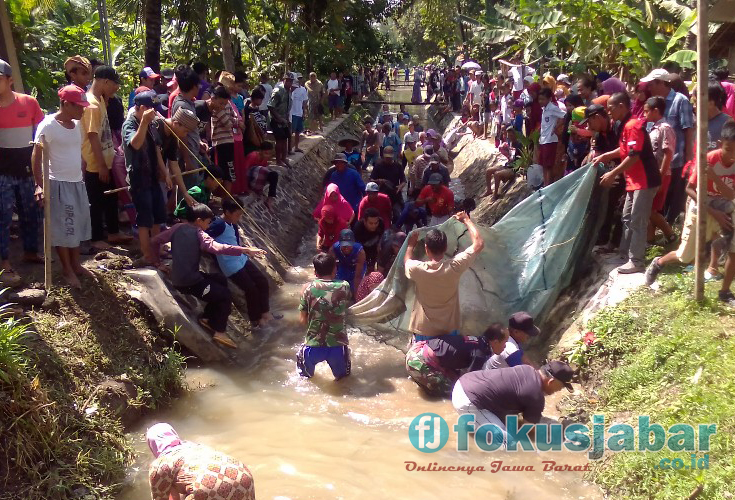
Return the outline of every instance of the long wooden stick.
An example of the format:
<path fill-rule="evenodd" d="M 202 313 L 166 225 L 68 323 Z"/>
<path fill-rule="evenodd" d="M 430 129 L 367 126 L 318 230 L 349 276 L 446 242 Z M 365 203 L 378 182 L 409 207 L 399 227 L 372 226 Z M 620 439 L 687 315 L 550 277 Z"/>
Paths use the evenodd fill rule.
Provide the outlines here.
<path fill-rule="evenodd" d="M 43 182 L 44 218 L 44 262 L 45 266 L 44 275 L 44 286 L 47 293 L 49 292 L 52 286 L 52 256 L 51 231 L 51 199 L 50 178 L 48 157 L 46 148 L 42 148 Z"/>
<path fill-rule="evenodd" d="M 122 187 L 110 190 L 104 191 L 104 194 L 107 195 L 114 194 L 130 189 L 129 186 L 125 186 L 123 187 Z M 207 170 L 206 168 L 202 167 L 203 168 L 199 168 L 183 172 L 180 174 L 183 176 L 192 174 Z"/>
<path fill-rule="evenodd" d="M 704 297 L 704 272 L 707 264 L 706 251 L 706 228 L 707 216 L 705 208 L 708 201 L 707 184 L 707 149 L 705 145 L 708 144 L 708 121 L 706 112 L 699 112 L 696 117 L 697 133 L 697 149 L 696 166 L 698 179 L 697 186 L 697 213 L 695 268 L 695 286 L 694 295 L 696 300 L 701 302 Z M 697 95 L 698 103 L 706 103 L 708 98 L 708 48 L 709 44 L 708 35 L 708 2 L 704 0 L 697 0 Z"/>

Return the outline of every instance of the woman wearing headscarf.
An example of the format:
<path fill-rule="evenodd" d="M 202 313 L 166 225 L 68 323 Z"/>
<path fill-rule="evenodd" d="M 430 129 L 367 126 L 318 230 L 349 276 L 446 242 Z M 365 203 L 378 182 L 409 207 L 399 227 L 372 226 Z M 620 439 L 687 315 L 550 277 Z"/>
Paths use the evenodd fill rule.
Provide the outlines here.
<path fill-rule="evenodd" d="M 351 224 L 354 217 L 354 211 L 350 203 L 341 195 L 338 185 L 331 183 L 327 185 L 324 196 L 315 209 L 312 214 L 315 220 L 319 221 L 322 217 L 322 208 L 326 206 L 330 206 L 334 208 L 335 214 L 336 217 L 344 220 Z"/>
<path fill-rule="evenodd" d="M 322 207 L 321 214 L 318 225 L 317 242 L 317 248 L 319 251 L 326 252 L 338 241 L 340 233 L 343 229 L 349 228 L 348 221 L 337 216 L 336 209 L 330 205 L 326 205 Z"/>
<path fill-rule="evenodd" d="M 639 82 L 635 88 L 634 93 L 634 98 L 632 102 L 631 113 L 633 117 L 640 118 L 644 118 L 644 105 L 648 98 L 652 97 L 651 96 L 650 92 L 647 90 L 645 82 Z"/>
<path fill-rule="evenodd" d="M 251 472 L 245 465 L 231 457 L 203 445 L 182 441 L 174 429 L 167 423 L 158 423 L 147 430 L 148 445 L 155 459 L 149 467 L 149 478 L 152 500 L 183 500 L 204 498 L 208 500 L 255 500 L 254 484 Z"/>
<path fill-rule="evenodd" d="M 616 93 L 626 93 L 627 89 L 625 83 L 615 77 L 611 77 L 604 80 L 601 84 L 602 90 L 602 94 L 611 96 Z"/>

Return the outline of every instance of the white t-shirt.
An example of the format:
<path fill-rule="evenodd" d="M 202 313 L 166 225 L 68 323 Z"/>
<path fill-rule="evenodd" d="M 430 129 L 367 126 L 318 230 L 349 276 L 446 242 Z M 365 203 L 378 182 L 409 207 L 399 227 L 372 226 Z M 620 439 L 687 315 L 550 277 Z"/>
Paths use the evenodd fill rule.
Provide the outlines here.
<path fill-rule="evenodd" d="M 337 79 L 331 79 L 327 81 L 327 86 L 328 92 L 333 90 L 337 90 L 338 91 L 340 87 L 340 81 Z"/>
<path fill-rule="evenodd" d="M 512 67 L 510 71 L 514 81 L 513 84 L 513 91 L 522 91 L 524 88 L 524 78 L 527 76 L 532 76 L 535 74 L 535 70 L 531 66 L 526 66 L 524 69 L 523 77 L 521 77 L 521 67 Z"/>
<path fill-rule="evenodd" d="M 469 91 L 472 95 L 472 104 L 477 104 L 482 105 L 482 97 L 481 95 L 484 89 L 484 86 L 482 82 L 472 81 L 469 87 Z"/>
<path fill-rule="evenodd" d="M 291 94 L 292 104 L 290 112 L 291 116 L 303 117 L 303 103 L 308 100 L 308 93 L 305 87 L 300 86 L 295 88 Z"/>
<path fill-rule="evenodd" d="M 260 84 L 265 90 L 265 95 L 263 100 L 259 108 L 261 110 L 266 110 L 268 109 L 268 105 L 272 94 L 273 88 L 273 86 L 267 83 L 262 83 Z"/>
<path fill-rule="evenodd" d="M 500 110 L 502 122 L 503 124 L 507 124 L 512 122 L 513 118 L 512 95 L 501 96 Z"/>
<path fill-rule="evenodd" d="M 523 352 L 515 340 L 511 337 L 509 337 L 505 347 L 501 354 L 493 354 L 485 363 L 483 367 L 485 370 L 494 369 L 507 368 L 511 366 L 515 366 L 522 363 L 521 358 L 522 358 Z M 508 363 L 508 358 L 511 358 L 511 364 Z M 511 357 L 516 352 L 515 356 Z"/>
<path fill-rule="evenodd" d="M 75 128 L 67 129 L 55 119 L 56 114 L 46 116 L 39 125 L 36 132 L 35 141 L 39 142 L 43 141 L 44 153 L 49 160 L 49 176 L 52 180 L 68 182 L 79 182 L 83 181 L 81 156 L 82 140 L 82 127 L 79 121 L 73 120 Z"/>
<path fill-rule="evenodd" d="M 558 136 L 553 132 L 559 119 L 563 119 L 566 113 L 556 104 L 550 101 L 543 109 L 539 140 L 539 144 L 555 143 L 559 141 Z"/>
<path fill-rule="evenodd" d="M 412 142 L 418 143 L 419 136 L 419 132 L 407 132 L 404 134 L 403 141 L 404 145 L 405 143 L 409 142 L 408 138 L 412 138 L 413 140 Z"/>

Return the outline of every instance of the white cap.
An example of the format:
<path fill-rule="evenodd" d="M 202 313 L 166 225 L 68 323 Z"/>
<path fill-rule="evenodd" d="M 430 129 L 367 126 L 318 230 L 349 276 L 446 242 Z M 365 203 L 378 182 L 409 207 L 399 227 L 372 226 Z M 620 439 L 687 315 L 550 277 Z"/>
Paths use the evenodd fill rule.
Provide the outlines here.
<path fill-rule="evenodd" d="M 564 83 L 568 85 L 571 85 L 571 81 L 570 77 L 566 74 L 559 74 L 557 78 L 556 79 L 557 82 Z"/>
<path fill-rule="evenodd" d="M 527 75 L 529 76 L 524 77 L 524 81 L 530 84 L 535 82 L 533 81 L 535 81 L 533 76 Z"/>
<path fill-rule="evenodd" d="M 643 78 L 642 77 L 641 82 L 645 83 L 650 82 L 655 80 L 659 80 L 669 82 L 671 79 L 671 74 L 667 70 L 659 68 L 660 69 L 655 69 Z"/>

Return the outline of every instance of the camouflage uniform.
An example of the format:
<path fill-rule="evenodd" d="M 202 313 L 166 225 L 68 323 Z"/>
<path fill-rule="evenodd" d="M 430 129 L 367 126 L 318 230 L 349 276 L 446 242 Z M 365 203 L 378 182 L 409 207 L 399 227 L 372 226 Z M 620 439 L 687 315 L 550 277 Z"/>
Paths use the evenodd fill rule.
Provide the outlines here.
<path fill-rule="evenodd" d="M 410 377 L 431 396 L 450 396 L 455 380 L 446 373 L 431 365 L 427 359 L 433 353 L 425 341 L 418 341 L 413 344 L 408 351 L 406 357 L 406 369 Z"/>

